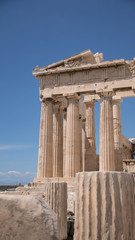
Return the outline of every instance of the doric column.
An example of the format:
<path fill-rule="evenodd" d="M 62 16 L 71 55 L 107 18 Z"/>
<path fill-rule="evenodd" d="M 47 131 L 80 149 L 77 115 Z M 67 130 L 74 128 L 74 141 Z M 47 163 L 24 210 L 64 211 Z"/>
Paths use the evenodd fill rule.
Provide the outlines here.
<path fill-rule="evenodd" d="M 134 179 L 132 174 L 119 172 L 85 172 L 81 173 L 76 173 L 76 183 L 75 190 L 76 188 L 75 211 L 75 229 L 74 240 L 134 240 L 134 183 Z"/>
<path fill-rule="evenodd" d="M 101 95 L 100 112 L 100 147 L 99 166 L 99 170 L 102 171 L 114 171 L 115 169 L 114 149 L 114 140 L 113 125 L 113 121 L 112 102 L 112 92 L 106 92 Z"/>
<path fill-rule="evenodd" d="M 86 150 L 85 155 L 86 155 L 85 164 L 85 171 L 95 171 L 96 169 L 96 151 L 95 134 L 95 101 L 93 100 L 89 101 L 84 101 L 86 105 L 86 124 L 85 128 L 86 134 L 86 141 L 85 146 Z"/>
<path fill-rule="evenodd" d="M 86 102 L 85 100 L 86 108 L 86 135 L 90 144 L 90 146 L 94 149 L 96 149 L 95 136 L 95 102 L 94 100 L 92 101 Z"/>
<path fill-rule="evenodd" d="M 62 177 L 63 175 L 63 110 L 61 104 L 59 102 L 55 102 L 53 105 L 53 177 Z"/>
<path fill-rule="evenodd" d="M 79 101 L 79 111 L 80 127 L 80 157 L 81 167 L 82 171 L 85 171 L 85 149 L 86 135 L 85 130 L 86 114 L 86 106 L 84 102 L 84 100 L 83 102 L 81 98 Z"/>
<path fill-rule="evenodd" d="M 86 156 L 86 151 L 85 147 L 86 143 L 86 137 L 85 126 L 86 120 L 84 119 L 82 119 L 82 171 L 85 171 L 86 169 L 86 160 L 85 162 Z"/>
<path fill-rule="evenodd" d="M 114 137 L 114 141 L 115 157 L 115 163 L 116 171 L 121 171 L 123 170 L 122 153 L 122 138 L 121 121 L 121 105 L 122 99 L 120 98 L 117 98 L 113 99 L 113 121 Z"/>
<path fill-rule="evenodd" d="M 113 119 L 114 135 L 114 143 L 115 149 L 119 149 L 117 150 L 121 149 L 122 144 L 121 140 L 122 142 L 122 137 L 121 122 L 121 105 L 122 99 L 120 98 L 116 98 L 118 99 L 114 98 L 112 102 L 113 102 Z"/>
<path fill-rule="evenodd" d="M 65 176 L 63 177 L 75 177 L 75 175 L 76 173 L 81 171 L 80 162 L 80 133 L 79 114 L 79 100 L 77 96 L 78 95 L 71 95 L 67 97 L 68 99 L 67 114 L 67 118 L 66 137 L 66 161 L 64 165 L 64 172 Z"/>
<path fill-rule="evenodd" d="M 63 176 L 65 176 L 65 172 L 64 172 L 66 169 L 65 170 L 66 156 L 66 134 L 67 120 L 67 109 L 66 107 L 63 111 L 63 172 Z"/>
<path fill-rule="evenodd" d="M 37 178 L 52 177 L 52 155 L 53 131 L 53 114 L 52 99 L 46 99 L 45 102 L 43 100 L 41 107 L 41 116 L 40 129 L 39 146 L 38 165 L 38 171 Z"/>
<path fill-rule="evenodd" d="M 58 231 L 59 238 L 57 239 L 62 240 L 67 239 L 67 183 L 63 182 L 62 183 L 56 182 L 47 182 L 49 183 L 45 183 L 45 193 L 44 191 L 45 199 L 46 203 L 49 205 L 56 214 L 57 221 Z"/>
<path fill-rule="evenodd" d="M 83 142 L 82 141 L 82 116 L 83 115 L 79 114 L 79 122 L 80 136 L 80 168 L 82 172 L 82 150 L 83 152 L 82 146 Z"/>

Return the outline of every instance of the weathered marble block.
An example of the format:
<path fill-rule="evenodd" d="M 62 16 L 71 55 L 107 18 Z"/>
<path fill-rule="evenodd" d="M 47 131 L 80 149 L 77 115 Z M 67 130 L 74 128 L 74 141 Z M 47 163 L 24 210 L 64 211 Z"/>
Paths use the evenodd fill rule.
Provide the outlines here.
<path fill-rule="evenodd" d="M 59 236 L 59 240 L 62 240 L 67 238 L 67 183 L 63 182 L 64 183 L 54 182 L 47 182 L 49 183 L 45 183 L 45 191 L 44 196 L 45 194 L 45 200 L 56 214 L 57 218 L 58 232 Z"/>
<path fill-rule="evenodd" d="M 0 197 L 0 240 L 55 240 L 59 240 L 57 236 L 56 216 L 54 212 L 48 206 L 42 198 L 38 197 L 22 195 L 13 195 L 1 194 Z"/>
<path fill-rule="evenodd" d="M 117 172 L 84 172 L 76 174 L 76 195 L 75 218 L 75 233 L 74 240 L 133 240 L 135 236 L 134 235 L 134 180 L 132 174 Z"/>

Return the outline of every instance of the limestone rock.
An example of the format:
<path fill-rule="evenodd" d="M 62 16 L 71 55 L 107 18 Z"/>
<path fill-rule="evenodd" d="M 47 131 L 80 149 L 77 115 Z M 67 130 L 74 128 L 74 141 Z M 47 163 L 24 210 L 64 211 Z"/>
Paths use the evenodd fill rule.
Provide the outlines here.
<path fill-rule="evenodd" d="M 29 196 L 25 196 L 7 195 L 3 194 L 1 195 L 0 196 L 0 239 L 3 240 L 54 240 L 58 240 L 57 235 L 56 215 L 55 214 L 48 206 L 42 198 L 38 197 Z"/>
<path fill-rule="evenodd" d="M 119 172 L 86 172 L 84 173 L 78 173 L 76 179 L 76 191 L 75 226 L 75 235 L 74 240 L 134 240 L 134 190 L 134 182 L 133 175 L 131 174 Z"/>

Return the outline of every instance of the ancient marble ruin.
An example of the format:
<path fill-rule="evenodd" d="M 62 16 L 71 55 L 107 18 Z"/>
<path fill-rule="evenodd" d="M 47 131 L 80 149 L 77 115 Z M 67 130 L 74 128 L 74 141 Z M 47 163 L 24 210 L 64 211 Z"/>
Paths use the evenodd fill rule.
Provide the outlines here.
<path fill-rule="evenodd" d="M 75 229 L 74 240 L 104 240 L 108 239 L 117 240 L 131 240 L 135 239 L 134 226 L 134 181 L 133 174 L 124 172 L 133 172 L 132 166 L 135 162 L 135 139 L 128 139 L 122 134 L 121 103 L 125 97 L 135 97 L 135 59 L 128 61 L 122 59 L 110 61 L 103 61 L 103 53 L 98 53 L 94 54 L 88 50 L 58 62 L 41 68 L 37 66 L 33 72 L 34 76 L 39 79 L 41 108 L 41 115 L 39 145 L 38 166 L 37 178 L 34 179 L 32 187 L 40 187 L 49 182 L 61 184 L 66 181 L 68 194 L 67 201 L 67 209 L 71 211 L 75 212 Z M 100 100 L 100 138 L 99 155 L 96 154 L 95 123 L 95 102 Z M 48 198 L 52 199 L 52 190 L 44 193 Z M 54 189 L 53 191 L 54 201 L 58 201 Z M 61 210 L 63 217 L 65 210 Z"/>
<path fill-rule="evenodd" d="M 37 177 L 34 181 L 39 182 L 46 181 L 46 178 L 68 178 L 75 177 L 76 172 L 87 171 L 123 171 L 123 160 L 132 159 L 133 155 L 133 143 L 122 135 L 121 124 L 121 104 L 123 97 L 135 97 L 135 59 L 131 61 L 126 61 L 123 59 L 103 62 L 103 53 L 98 53 L 94 54 L 88 50 L 68 58 L 61 61 L 42 68 L 37 67 L 33 72 L 34 76 L 39 79 L 40 90 L 41 112 L 40 137 L 39 144 L 38 170 Z M 95 126 L 95 101 L 100 101 L 100 142 L 99 161 L 96 153 Z"/>
<path fill-rule="evenodd" d="M 44 200 L 39 197 L 29 196 L 24 195 L 24 196 L 20 195 L 16 196 L 12 194 L 8 195 L 4 194 L 0 194 L 0 239 L 3 240 L 12 240 L 10 239 L 17 240 L 44 240 L 42 239 L 51 240 L 59 240 L 58 235 L 58 231 L 55 213 L 52 210 L 47 204 Z"/>
<path fill-rule="evenodd" d="M 122 59 L 110 61 L 103 61 L 103 53 L 98 53 L 94 54 L 89 50 L 78 54 L 42 68 L 36 67 L 32 74 L 39 80 L 40 91 L 41 111 L 39 142 L 38 167 L 37 176 L 33 182 L 23 187 L 18 187 L 17 191 L 13 192 L 6 192 L 0 195 L 1 206 L 0 204 L 1 221 L 4 225 L 1 235 L 2 240 L 6 237 L 15 236 L 15 239 L 22 240 L 21 238 L 42 240 L 46 239 L 60 239 L 58 240 L 70 239 L 79 240 L 135 240 L 135 208 L 134 197 L 135 151 L 135 138 L 127 139 L 122 133 L 121 104 L 124 98 L 131 97 L 135 97 L 135 59 L 128 61 Z M 100 123 L 99 156 L 96 150 L 95 123 L 95 103 L 100 101 Z M 70 231 L 67 225 L 67 212 L 73 214 L 72 223 L 75 217 L 74 233 L 71 227 L 72 237 L 67 238 L 67 233 Z M 26 230 L 29 225 L 29 229 L 30 238 Z M 20 232 L 16 229 L 19 222 Z M 34 195 L 32 196 L 19 196 L 21 195 Z M 21 222 L 17 217 L 21 216 Z M 18 196 L 7 196 L 8 195 L 20 195 Z M 26 232 L 27 238 L 25 237 L 24 232 Z M 13 223 L 11 228 L 11 220 Z"/>

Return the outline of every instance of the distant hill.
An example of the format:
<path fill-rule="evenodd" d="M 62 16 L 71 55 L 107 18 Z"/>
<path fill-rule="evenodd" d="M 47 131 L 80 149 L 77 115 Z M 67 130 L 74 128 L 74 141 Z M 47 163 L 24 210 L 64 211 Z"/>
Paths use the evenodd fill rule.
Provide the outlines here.
<path fill-rule="evenodd" d="M 23 185 L 20 184 L 18 185 L 0 185 L 0 191 L 7 191 L 14 190 L 18 187 Z"/>

